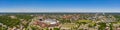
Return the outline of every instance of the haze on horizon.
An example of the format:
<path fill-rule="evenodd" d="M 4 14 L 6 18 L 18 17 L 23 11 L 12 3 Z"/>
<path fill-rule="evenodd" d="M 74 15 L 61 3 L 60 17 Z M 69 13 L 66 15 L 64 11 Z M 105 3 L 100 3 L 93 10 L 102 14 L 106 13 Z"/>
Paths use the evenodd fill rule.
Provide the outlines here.
<path fill-rule="evenodd" d="M 0 12 L 120 12 L 120 8 L 119 10 L 120 6 L 120 0 L 0 0 Z"/>

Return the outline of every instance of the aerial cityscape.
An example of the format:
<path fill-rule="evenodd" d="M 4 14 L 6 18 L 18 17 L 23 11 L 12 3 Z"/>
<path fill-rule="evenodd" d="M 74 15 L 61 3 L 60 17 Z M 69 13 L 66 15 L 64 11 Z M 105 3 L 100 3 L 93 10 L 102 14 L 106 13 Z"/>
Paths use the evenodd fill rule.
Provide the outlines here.
<path fill-rule="evenodd" d="M 120 14 L 118 13 L 1 13 L 0 16 L 0 30 L 120 30 Z"/>
<path fill-rule="evenodd" d="M 120 0 L 0 0 L 0 30 L 120 30 Z"/>

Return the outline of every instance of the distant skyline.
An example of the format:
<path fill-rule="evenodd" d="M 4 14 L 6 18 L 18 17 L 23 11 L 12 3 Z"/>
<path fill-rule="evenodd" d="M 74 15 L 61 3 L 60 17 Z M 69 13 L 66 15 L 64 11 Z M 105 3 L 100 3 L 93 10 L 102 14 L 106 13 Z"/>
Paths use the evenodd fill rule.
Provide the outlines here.
<path fill-rule="evenodd" d="M 120 0 L 0 0 L 0 12 L 120 12 Z"/>

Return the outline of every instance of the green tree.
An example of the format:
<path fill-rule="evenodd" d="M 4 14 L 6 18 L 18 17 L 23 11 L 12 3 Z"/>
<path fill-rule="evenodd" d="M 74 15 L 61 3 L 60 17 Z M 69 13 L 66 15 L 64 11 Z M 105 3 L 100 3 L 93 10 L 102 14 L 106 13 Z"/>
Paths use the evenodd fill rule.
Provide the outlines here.
<path fill-rule="evenodd" d="M 9 17 L 5 16 L 0 16 L 0 23 L 4 23 L 2 24 L 9 26 L 7 27 L 11 27 L 19 25 L 20 21 L 19 19 L 13 19 Z"/>
<path fill-rule="evenodd" d="M 108 25 L 110 25 L 110 30 L 113 30 L 112 26 L 113 28 L 113 24 L 112 23 Z"/>
<path fill-rule="evenodd" d="M 97 23 L 100 25 L 99 30 L 104 30 L 106 27 L 106 23 Z"/>
<path fill-rule="evenodd" d="M 61 30 L 58 28 L 54 28 L 54 30 Z"/>

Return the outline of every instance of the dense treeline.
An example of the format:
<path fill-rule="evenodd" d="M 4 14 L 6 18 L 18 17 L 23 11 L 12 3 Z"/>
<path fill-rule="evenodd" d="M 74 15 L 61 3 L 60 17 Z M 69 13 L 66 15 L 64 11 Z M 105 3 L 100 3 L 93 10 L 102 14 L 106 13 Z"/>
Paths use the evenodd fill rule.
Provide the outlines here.
<path fill-rule="evenodd" d="M 20 21 L 19 19 L 13 19 L 7 16 L 0 16 L 0 23 L 4 23 L 3 24 L 8 26 L 11 27 L 18 25 L 19 25 Z"/>
<path fill-rule="evenodd" d="M 114 17 L 118 20 L 116 21 L 120 21 L 120 15 L 114 15 Z"/>
<path fill-rule="evenodd" d="M 0 23 L 1 23 L 9 27 L 13 27 L 21 24 L 21 20 L 19 19 L 23 19 L 27 21 L 30 19 L 34 18 L 33 17 L 29 15 L 12 15 L 13 16 L 17 17 L 14 19 L 10 17 L 11 15 L 2 15 L 4 16 L 0 16 Z"/>
<path fill-rule="evenodd" d="M 28 15 L 17 15 L 15 16 L 19 19 L 23 19 L 28 20 L 34 18 L 32 16 Z"/>

